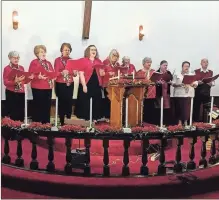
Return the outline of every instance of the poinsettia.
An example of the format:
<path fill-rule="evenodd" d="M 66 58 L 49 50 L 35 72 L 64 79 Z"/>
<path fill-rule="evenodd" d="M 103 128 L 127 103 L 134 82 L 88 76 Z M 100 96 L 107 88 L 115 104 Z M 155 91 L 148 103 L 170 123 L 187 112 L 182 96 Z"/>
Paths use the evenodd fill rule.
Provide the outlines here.
<path fill-rule="evenodd" d="M 174 132 L 183 131 L 184 129 L 185 128 L 181 125 L 170 125 L 172 126 L 168 126 L 167 129 L 169 132 Z"/>
<path fill-rule="evenodd" d="M 213 125 L 214 123 L 218 128 L 219 124 L 219 119 L 217 119 L 213 121 Z"/>
<path fill-rule="evenodd" d="M 86 128 L 81 126 L 75 125 L 63 125 L 65 126 L 61 126 L 59 130 L 63 132 L 85 132 L 86 130 Z"/>
<path fill-rule="evenodd" d="M 41 131 L 47 131 L 51 130 L 52 125 L 49 123 L 44 124 L 40 122 L 33 122 L 28 126 L 28 130 Z"/>
<path fill-rule="evenodd" d="M 208 123 L 199 122 L 195 122 L 194 124 L 193 122 L 193 126 L 194 126 L 198 129 L 202 130 L 206 130 L 212 128 L 212 127 L 213 126 Z"/>
<path fill-rule="evenodd" d="M 106 124 L 101 124 L 103 125 L 99 125 L 95 126 L 96 131 L 102 133 L 117 133 L 121 131 L 119 128 L 116 128 Z"/>
<path fill-rule="evenodd" d="M 4 117 L 1 121 L 1 126 L 3 127 L 7 127 L 15 129 L 17 129 L 21 128 L 22 122 L 21 121 L 17 121 L 13 120 L 8 117 Z"/>
<path fill-rule="evenodd" d="M 133 127 L 132 129 L 132 133 L 142 133 L 155 132 L 159 132 L 159 131 L 158 127 L 154 126 L 146 126 L 140 127 L 142 126 L 136 126 L 138 127 Z"/>

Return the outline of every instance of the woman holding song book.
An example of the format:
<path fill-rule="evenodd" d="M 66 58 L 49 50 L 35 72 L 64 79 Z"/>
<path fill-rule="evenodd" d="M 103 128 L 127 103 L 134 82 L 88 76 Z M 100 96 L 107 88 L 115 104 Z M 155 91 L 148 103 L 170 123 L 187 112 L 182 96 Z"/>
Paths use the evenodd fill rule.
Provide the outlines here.
<path fill-rule="evenodd" d="M 33 60 L 30 64 L 29 68 L 29 72 L 33 73 L 34 74 L 34 78 L 31 83 L 32 92 L 33 96 L 34 111 L 33 113 L 32 120 L 36 122 L 46 123 L 50 123 L 50 114 L 51 104 L 52 90 L 54 85 L 53 81 L 56 77 L 52 65 L 49 61 L 46 60 L 46 53 L 47 51 L 45 46 L 43 45 L 38 45 L 34 47 L 34 53 L 37 58 Z"/>
<path fill-rule="evenodd" d="M 80 80 L 79 91 L 77 101 L 76 103 L 75 114 L 78 118 L 88 120 L 90 119 L 90 105 L 92 102 L 92 120 L 97 120 L 102 118 L 101 107 L 102 109 L 102 76 L 104 76 L 104 71 L 97 67 L 98 66 L 102 65 L 97 49 L 95 45 L 91 45 L 86 48 L 84 55 L 84 56 L 85 57 L 80 59 L 79 74 Z"/>
<path fill-rule="evenodd" d="M 77 71 L 72 72 L 67 69 L 67 62 L 70 58 L 70 54 L 72 50 L 71 44 L 67 43 L 63 43 L 60 48 L 61 56 L 55 59 L 54 68 L 54 69 L 57 74 L 57 78 L 55 81 L 55 89 L 56 95 L 58 99 L 58 112 L 60 120 L 61 125 L 65 125 L 64 124 L 65 115 L 69 120 L 71 118 L 72 110 L 72 99 L 74 86 L 73 79 L 74 76 L 77 76 Z"/>
<path fill-rule="evenodd" d="M 5 92 L 6 100 L 6 105 L 8 113 L 8 116 L 13 120 L 18 120 L 23 121 L 24 119 L 24 115 L 25 95 L 24 85 L 28 82 L 24 74 L 23 76 L 22 73 L 18 73 L 20 74 L 19 77 L 16 73 L 20 72 L 24 72 L 24 67 L 20 65 L 19 66 L 19 61 L 20 57 L 18 52 L 16 51 L 12 51 L 8 53 L 8 57 L 10 61 L 9 65 L 7 65 L 4 69 L 3 74 L 3 78 L 4 84 L 6 88 Z M 27 77 L 31 80 L 33 79 L 33 75 L 31 75 Z M 13 76 L 13 72 L 17 75 Z"/>
<path fill-rule="evenodd" d="M 191 102 L 191 98 L 194 97 L 194 92 L 195 94 L 194 88 L 196 88 L 198 84 L 198 82 L 196 81 L 189 81 L 192 83 L 188 84 L 184 84 L 183 82 L 184 78 L 186 75 L 190 75 L 192 80 L 192 77 L 194 77 L 195 74 L 189 72 L 190 67 L 190 63 L 187 61 L 186 61 L 182 63 L 182 68 L 181 73 L 174 75 L 172 83 L 173 88 L 174 86 L 173 97 L 175 97 L 176 109 L 176 115 L 178 120 L 178 124 L 187 126 L 188 125 L 188 121 L 190 117 L 190 110 Z"/>

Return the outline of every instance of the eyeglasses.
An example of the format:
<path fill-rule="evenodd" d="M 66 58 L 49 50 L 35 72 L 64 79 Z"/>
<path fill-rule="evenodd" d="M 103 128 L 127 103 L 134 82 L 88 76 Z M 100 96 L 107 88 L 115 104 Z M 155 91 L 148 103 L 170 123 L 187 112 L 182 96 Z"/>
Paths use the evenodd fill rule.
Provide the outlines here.
<path fill-rule="evenodd" d="M 89 50 L 93 51 L 97 51 L 97 49 L 92 49 L 92 48 Z"/>

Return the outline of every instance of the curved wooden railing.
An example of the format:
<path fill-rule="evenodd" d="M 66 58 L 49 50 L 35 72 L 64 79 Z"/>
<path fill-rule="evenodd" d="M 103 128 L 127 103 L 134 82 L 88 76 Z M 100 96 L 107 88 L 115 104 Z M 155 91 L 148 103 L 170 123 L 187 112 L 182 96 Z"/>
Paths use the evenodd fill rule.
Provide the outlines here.
<path fill-rule="evenodd" d="M 148 159 L 148 150 L 150 145 L 150 141 L 155 140 L 159 140 L 161 144 L 160 149 L 160 153 L 159 164 L 157 168 L 157 175 L 166 175 L 166 167 L 167 161 L 165 157 L 165 144 L 168 139 L 173 139 L 177 141 L 175 160 L 173 169 L 175 173 L 179 173 L 183 172 L 184 167 L 181 161 L 181 149 L 185 138 L 188 138 L 190 146 L 189 160 L 186 164 L 186 170 L 193 170 L 197 169 L 201 166 L 205 168 L 219 163 L 219 128 L 214 128 L 206 130 L 183 131 L 171 133 L 166 132 L 148 133 L 100 133 L 96 132 L 92 133 L 86 133 L 51 131 L 31 131 L 27 129 L 16 130 L 2 126 L 2 134 L 4 138 L 4 154 L 2 159 L 2 163 L 24 168 L 24 161 L 22 157 L 23 148 L 22 143 L 23 139 L 27 138 L 32 144 L 32 152 L 30 152 L 31 160 L 29 168 L 33 170 L 39 170 L 39 163 L 37 159 L 37 141 L 39 137 L 47 137 L 48 151 L 48 163 L 45 170 L 51 173 L 57 173 L 54 161 L 54 138 L 65 138 L 66 154 L 66 163 L 64 169 L 63 168 L 64 173 L 73 175 L 72 170 L 72 161 L 71 148 L 72 140 L 77 139 L 84 139 L 86 160 L 84 166 L 82 175 L 91 176 L 90 155 L 91 140 L 102 140 L 104 153 L 103 156 L 103 176 L 110 176 L 109 155 L 108 149 L 110 140 L 123 140 L 124 152 L 123 159 L 122 176 L 130 176 L 129 163 L 129 152 L 130 142 L 134 140 L 142 140 L 142 164 L 139 170 L 140 174 L 138 175 L 149 176 Z M 10 139 L 17 140 L 17 158 L 15 163 L 11 163 L 10 152 Z M 195 145 L 198 139 L 201 139 L 202 144 L 199 163 L 195 163 Z M 210 137 L 212 142 L 211 145 L 210 156 L 208 160 L 206 158 L 207 153 L 206 148 L 206 143 Z"/>

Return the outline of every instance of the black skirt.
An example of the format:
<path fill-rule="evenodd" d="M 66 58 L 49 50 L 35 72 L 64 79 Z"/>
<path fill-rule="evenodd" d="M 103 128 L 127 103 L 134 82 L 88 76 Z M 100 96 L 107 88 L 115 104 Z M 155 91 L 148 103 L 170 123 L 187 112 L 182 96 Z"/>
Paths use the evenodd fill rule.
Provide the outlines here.
<path fill-rule="evenodd" d="M 71 83 L 68 87 L 66 83 L 60 83 L 56 82 L 55 87 L 56 96 L 58 97 L 58 112 L 60 119 L 61 122 L 63 122 L 65 116 L 67 116 L 67 118 L 71 118 L 72 110 L 72 100 L 74 85 L 74 83 Z"/>
<path fill-rule="evenodd" d="M 103 109 L 102 107 L 103 115 L 104 117 L 108 119 L 110 118 L 110 112 L 111 106 L 111 102 L 107 95 L 108 95 L 108 93 L 106 89 L 107 88 L 102 89 L 104 90 L 104 96 L 106 97 L 102 99 L 103 104 L 102 102 Z"/>
<path fill-rule="evenodd" d="M 175 99 L 175 103 L 176 109 L 175 107 L 176 112 L 176 116 L 177 120 L 186 121 L 184 120 L 189 120 L 190 116 L 190 110 L 191 102 L 191 98 L 189 97 L 176 97 Z"/>
<path fill-rule="evenodd" d="M 78 97 L 76 102 L 75 113 L 76 116 L 81 119 L 89 120 L 90 118 L 90 98 L 92 98 L 92 116 L 93 120 L 97 120 L 102 118 L 103 116 L 101 109 L 102 107 L 102 94 L 101 89 L 102 89 L 99 85 L 99 83 L 97 75 L 96 70 L 93 70 L 93 73 L 90 79 L 87 84 L 87 86 L 88 92 L 86 93 L 83 92 L 83 88 L 81 84 L 79 86 Z"/>
<path fill-rule="evenodd" d="M 25 98 L 25 94 L 23 93 L 17 93 L 6 89 L 5 94 L 6 92 L 6 104 L 8 115 L 12 120 L 17 120 L 24 121 L 24 112 Z"/>

